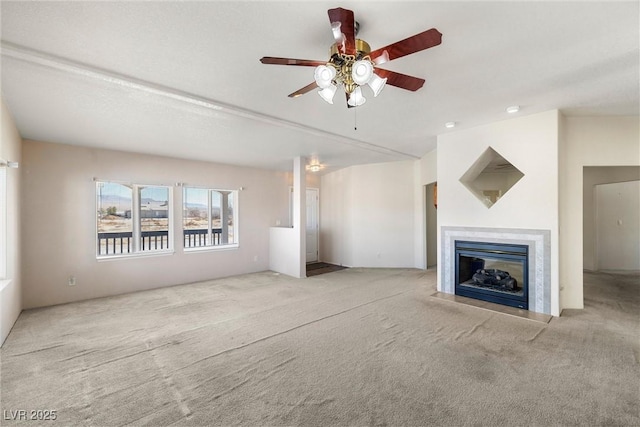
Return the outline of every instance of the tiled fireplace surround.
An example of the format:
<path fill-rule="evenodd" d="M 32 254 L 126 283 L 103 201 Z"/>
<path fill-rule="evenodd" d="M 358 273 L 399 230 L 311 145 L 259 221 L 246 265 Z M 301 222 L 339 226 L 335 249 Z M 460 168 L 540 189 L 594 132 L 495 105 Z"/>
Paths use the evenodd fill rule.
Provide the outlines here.
<path fill-rule="evenodd" d="M 486 228 L 462 227 L 454 227 L 442 226 L 441 231 L 441 249 L 442 259 L 441 292 L 455 295 L 455 240 L 461 240 L 466 241 L 516 244 L 528 246 L 529 278 L 529 311 L 551 315 L 550 232 L 550 230 Z"/>

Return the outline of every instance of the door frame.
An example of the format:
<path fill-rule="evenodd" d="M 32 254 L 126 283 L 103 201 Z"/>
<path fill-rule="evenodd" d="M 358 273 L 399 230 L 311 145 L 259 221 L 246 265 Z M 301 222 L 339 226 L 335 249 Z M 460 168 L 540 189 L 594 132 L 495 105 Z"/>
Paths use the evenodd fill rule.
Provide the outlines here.
<path fill-rule="evenodd" d="M 307 194 L 311 192 L 315 193 L 316 199 L 315 197 L 314 210 L 315 218 L 317 219 L 316 224 L 315 235 L 315 239 L 316 245 L 315 243 L 316 260 L 310 262 L 320 262 L 319 253 L 319 231 L 320 225 L 319 206 L 319 202 L 320 192 L 319 188 L 308 187 L 306 190 Z M 305 223 L 305 229 L 308 234 L 308 230 L 306 226 L 306 220 Z M 307 208 L 307 215 L 309 214 L 309 210 Z M 306 247 L 305 254 L 308 252 Z M 308 246 L 308 239 L 306 239 L 307 243 Z"/>
<path fill-rule="evenodd" d="M 319 238 L 320 219 L 319 212 L 319 205 L 320 189 L 315 187 L 307 187 L 306 192 L 312 191 L 316 193 L 315 213 L 317 218 L 316 235 L 316 246 L 317 260 L 312 262 L 319 262 L 319 245 L 320 247 Z M 292 227 L 293 225 L 293 187 L 289 186 L 289 226 Z M 307 223 L 305 218 L 305 233 L 306 231 L 306 223 Z M 307 251 L 305 247 L 305 258 Z M 306 202 L 306 193 L 305 195 L 305 204 Z M 308 216 L 308 209 L 307 214 Z"/>
<path fill-rule="evenodd" d="M 438 247 L 437 243 L 438 225 L 436 198 L 434 191 L 434 187 L 437 187 L 437 181 L 434 181 L 427 184 L 423 185 L 423 196 L 424 206 L 423 204 L 424 214 L 423 218 L 424 224 L 424 266 L 425 270 L 432 268 L 437 268 L 437 263 Z M 431 260 L 431 264 L 428 262 Z"/>

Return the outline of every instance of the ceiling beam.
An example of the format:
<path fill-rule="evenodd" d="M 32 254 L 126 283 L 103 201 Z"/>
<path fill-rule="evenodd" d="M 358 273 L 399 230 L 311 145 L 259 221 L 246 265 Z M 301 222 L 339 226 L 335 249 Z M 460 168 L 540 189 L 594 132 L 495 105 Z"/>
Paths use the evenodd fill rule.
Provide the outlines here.
<path fill-rule="evenodd" d="M 347 137 L 319 129 L 261 113 L 166 86 L 157 84 L 119 73 L 103 69 L 79 62 L 33 49 L 3 40 L 0 45 L 2 57 L 3 56 L 95 80 L 148 93 L 221 113 L 228 114 L 293 130 L 320 137 L 332 142 L 387 155 L 409 159 L 420 159 L 414 155 L 356 139 Z"/>

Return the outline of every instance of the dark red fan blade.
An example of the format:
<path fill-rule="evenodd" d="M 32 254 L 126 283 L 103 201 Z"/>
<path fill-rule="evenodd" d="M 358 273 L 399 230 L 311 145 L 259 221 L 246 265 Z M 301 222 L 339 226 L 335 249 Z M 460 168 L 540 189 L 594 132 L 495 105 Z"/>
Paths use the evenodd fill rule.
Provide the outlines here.
<path fill-rule="evenodd" d="M 327 61 L 308 60 L 300 59 L 285 58 L 273 57 L 264 57 L 260 59 L 260 63 L 267 64 L 284 65 L 305 66 L 309 66 L 316 67 L 320 65 L 326 65 Z"/>
<path fill-rule="evenodd" d="M 305 94 L 318 87 L 316 83 L 317 82 L 312 82 L 312 83 L 288 95 L 288 97 L 290 97 L 294 98 L 302 95 Z"/>
<path fill-rule="evenodd" d="M 349 55 L 355 55 L 356 51 L 355 44 L 355 20 L 353 11 L 341 8 L 337 8 L 333 9 L 329 9 L 328 14 L 336 43 L 340 52 Z"/>
<path fill-rule="evenodd" d="M 376 74 L 382 78 L 387 78 L 386 84 L 398 87 L 404 89 L 412 91 L 416 91 L 422 87 L 426 80 L 419 78 L 415 77 L 396 72 L 383 69 L 377 67 L 374 69 L 375 75 Z"/>
<path fill-rule="evenodd" d="M 379 49 L 374 50 L 370 54 L 371 59 L 377 64 L 381 64 L 385 62 L 424 50 L 440 44 L 442 39 L 442 35 L 437 29 L 433 28 L 405 39 Z"/>

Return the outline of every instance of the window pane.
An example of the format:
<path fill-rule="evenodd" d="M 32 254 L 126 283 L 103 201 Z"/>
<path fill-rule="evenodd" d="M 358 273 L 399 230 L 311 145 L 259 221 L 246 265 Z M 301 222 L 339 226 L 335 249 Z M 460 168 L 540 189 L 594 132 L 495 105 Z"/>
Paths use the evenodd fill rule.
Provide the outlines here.
<path fill-rule="evenodd" d="M 219 190 L 212 190 L 212 225 L 214 232 L 214 244 L 220 245 L 233 244 L 237 242 L 234 237 L 234 214 L 233 210 L 234 202 L 234 196 L 235 192 Z"/>
<path fill-rule="evenodd" d="M 102 255 L 125 254 L 133 251 L 132 242 L 132 188 L 120 184 L 107 182 L 97 182 L 97 219 L 98 241 L 98 255 Z"/>
<path fill-rule="evenodd" d="M 213 190 L 211 192 L 211 202 L 212 206 L 211 210 L 211 214 L 213 238 L 213 244 L 216 245 L 227 244 L 222 237 L 221 212 L 222 195 L 219 191 Z"/>
<path fill-rule="evenodd" d="M 7 226 L 6 222 L 7 218 L 7 194 L 6 190 L 7 182 L 7 169 L 3 167 L 0 170 L 0 280 L 6 278 L 7 274 L 6 265 L 6 256 L 8 244 L 7 237 Z"/>
<path fill-rule="evenodd" d="M 209 240 L 208 225 L 208 201 L 209 190 L 196 188 L 184 188 L 183 205 L 183 214 L 184 244 L 185 248 L 194 247 L 206 246 L 210 244 Z"/>
<path fill-rule="evenodd" d="M 231 243 L 236 243 L 234 229 L 235 231 L 235 215 L 234 210 L 235 192 L 230 192 L 228 195 L 228 205 L 227 212 L 228 220 L 227 218 L 228 230 L 228 243 L 233 244 Z"/>
<path fill-rule="evenodd" d="M 183 221 L 184 247 L 187 248 L 220 246 L 237 244 L 237 229 L 234 208 L 238 193 L 234 191 L 192 188 L 185 187 L 183 191 Z"/>
<path fill-rule="evenodd" d="M 140 247 L 140 251 L 149 251 L 169 249 L 169 189 L 166 187 L 154 186 L 148 186 L 139 188 L 139 208 L 141 240 Z"/>

